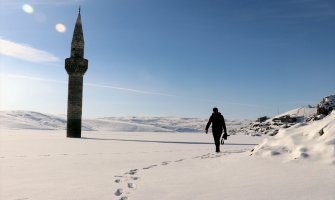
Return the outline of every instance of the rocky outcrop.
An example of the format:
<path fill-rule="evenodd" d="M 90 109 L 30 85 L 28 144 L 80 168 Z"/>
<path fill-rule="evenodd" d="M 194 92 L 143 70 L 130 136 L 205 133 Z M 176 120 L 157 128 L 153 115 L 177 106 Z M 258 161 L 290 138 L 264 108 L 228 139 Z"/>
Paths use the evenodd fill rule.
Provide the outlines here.
<path fill-rule="evenodd" d="M 305 123 L 305 122 L 321 120 L 322 119 L 332 112 L 332 110 L 335 110 L 335 95 L 329 95 L 331 96 L 324 97 L 317 106 L 317 107 L 309 105 L 305 107 L 295 109 L 282 114 L 272 118 L 268 119 L 265 117 L 258 118 L 255 122 L 251 122 L 248 126 L 240 128 L 239 132 L 243 132 L 245 134 L 255 136 L 259 136 L 263 134 L 273 136 L 277 134 L 280 129 L 285 129 L 293 126 L 300 123 Z"/>
<path fill-rule="evenodd" d="M 329 95 L 331 96 L 324 97 L 321 101 L 317 106 L 317 114 L 319 115 L 324 114 L 322 115 L 327 115 L 333 110 L 335 110 L 335 95 Z"/>

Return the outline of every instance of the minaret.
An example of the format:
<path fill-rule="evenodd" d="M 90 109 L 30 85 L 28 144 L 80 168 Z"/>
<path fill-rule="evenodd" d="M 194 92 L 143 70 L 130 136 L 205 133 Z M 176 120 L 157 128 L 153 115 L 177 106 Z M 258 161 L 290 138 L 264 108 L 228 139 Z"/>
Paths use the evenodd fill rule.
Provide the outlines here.
<path fill-rule="evenodd" d="M 73 34 L 71 46 L 71 57 L 66 59 L 65 60 L 65 68 L 69 76 L 68 87 L 68 99 L 67 122 L 67 137 L 76 138 L 81 138 L 81 131 L 82 109 L 83 83 L 83 77 L 88 67 L 88 60 L 84 58 L 84 41 L 80 10 L 79 6 L 79 11 Z"/>

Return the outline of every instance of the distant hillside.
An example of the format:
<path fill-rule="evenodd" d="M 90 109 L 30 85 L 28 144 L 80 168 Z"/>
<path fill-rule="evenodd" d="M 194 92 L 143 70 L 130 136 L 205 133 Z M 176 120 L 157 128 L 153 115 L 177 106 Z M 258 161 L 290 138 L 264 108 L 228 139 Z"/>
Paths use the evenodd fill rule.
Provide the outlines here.
<path fill-rule="evenodd" d="M 272 121 L 271 120 L 275 119 L 273 118 L 280 118 L 280 117 L 288 115 L 294 117 L 302 117 L 306 119 L 315 114 L 316 114 L 317 110 L 317 108 L 312 106 L 304 106 L 306 107 L 302 107 L 291 110 L 276 116 L 268 120 Z"/>
<path fill-rule="evenodd" d="M 31 111 L 0 111 L 0 128 L 3 129 L 32 129 L 51 130 L 64 129 L 66 124 L 66 120 L 65 117 L 61 116 L 49 115 Z"/>
<path fill-rule="evenodd" d="M 92 119 L 83 119 L 82 126 L 82 131 L 104 131 L 127 132 L 203 132 L 208 119 L 196 118 L 166 117 L 143 117 L 131 116 L 129 117 L 108 117 Z M 47 114 L 31 111 L 0 111 L 0 129 L 26 129 L 49 130 L 66 130 L 66 115 L 57 115 Z M 226 120 L 226 123 L 229 134 L 233 134 L 242 133 L 250 135 L 254 135 L 258 133 L 273 134 L 274 131 L 285 125 L 282 123 L 274 123 L 273 119 L 288 115 L 294 117 L 302 117 L 305 119 L 316 113 L 316 108 L 308 105 L 307 107 L 297 108 L 269 119 L 265 122 L 261 123 L 253 122 L 249 120 Z"/>
<path fill-rule="evenodd" d="M 254 122 L 250 123 L 250 125 L 242 128 L 239 132 L 243 132 L 249 135 L 256 135 L 267 134 L 273 136 L 277 134 L 279 130 L 283 128 L 285 129 L 295 125 L 299 123 L 304 123 L 310 121 L 314 121 L 322 119 L 329 114 L 330 114 L 335 107 L 335 95 L 329 95 L 331 96 L 324 97 L 317 106 L 310 106 L 310 105 L 303 107 L 294 109 L 276 116 L 271 118 L 262 117 L 262 122 L 261 120 Z"/>
<path fill-rule="evenodd" d="M 296 123 L 300 123 L 305 121 L 309 119 L 311 116 L 315 115 L 317 110 L 316 107 L 311 106 L 307 106 L 305 107 L 297 108 L 286 112 L 271 118 L 268 118 L 266 121 L 260 122 L 255 121 L 237 131 L 249 135 L 255 135 L 268 134 L 268 135 L 272 136 L 276 135 L 281 128 L 288 128 L 296 124 Z"/>
<path fill-rule="evenodd" d="M 88 119 L 83 119 L 82 126 L 82 131 L 104 131 L 127 132 L 203 132 L 208 119 L 194 118 L 166 117 L 104 117 L 106 118 Z M 49 130 L 66 130 L 66 116 L 62 115 L 55 115 L 47 114 L 31 111 L 0 111 L 0 129 L 26 129 Z M 229 131 L 233 134 L 242 127 L 250 123 L 250 121 L 235 121 L 225 120 Z"/>

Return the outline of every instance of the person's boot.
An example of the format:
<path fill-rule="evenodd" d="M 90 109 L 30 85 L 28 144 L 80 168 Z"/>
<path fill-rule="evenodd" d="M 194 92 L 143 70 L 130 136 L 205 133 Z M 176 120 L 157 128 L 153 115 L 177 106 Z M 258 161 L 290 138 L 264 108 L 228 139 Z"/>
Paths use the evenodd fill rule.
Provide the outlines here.
<path fill-rule="evenodd" d="M 220 151 L 220 147 L 218 146 L 216 146 L 216 153 L 219 153 Z"/>

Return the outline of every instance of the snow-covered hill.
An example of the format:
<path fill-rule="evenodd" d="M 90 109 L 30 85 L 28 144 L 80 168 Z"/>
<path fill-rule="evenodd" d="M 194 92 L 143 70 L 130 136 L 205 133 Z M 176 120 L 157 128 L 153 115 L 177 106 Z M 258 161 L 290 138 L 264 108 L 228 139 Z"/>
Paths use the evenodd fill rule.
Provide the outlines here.
<path fill-rule="evenodd" d="M 66 118 L 62 116 L 49 115 L 31 111 L 0 111 L 0 128 L 3 129 L 30 129 L 47 130 L 51 130 L 64 129 L 66 124 Z"/>
<path fill-rule="evenodd" d="M 320 161 L 328 163 L 335 164 L 335 111 L 329 114 L 329 115 L 322 119 L 317 121 L 303 122 L 299 123 L 288 128 L 281 128 L 276 136 L 267 138 L 260 144 L 255 148 L 253 153 L 254 155 L 269 156 L 275 156 L 279 157 L 282 156 L 286 160 L 293 160 L 306 159 Z"/>
<path fill-rule="evenodd" d="M 274 117 L 270 118 L 263 122 L 258 122 L 256 121 L 251 123 L 247 126 L 243 127 L 238 132 L 242 132 L 248 135 L 259 135 L 263 134 L 272 136 L 276 135 L 281 128 L 288 128 L 298 123 L 300 123 L 308 121 L 311 117 L 316 115 L 317 109 L 316 107 L 310 106 L 305 106 L 307 107 L 302 107 L 294 109 L 278 115 Z"/>
<path fill-rule="evenodd" d="M 196 122 L 192 123 L 191 122 L 196 120 L 189 119 L 159 118 L 131 117 L 121 117 L 119 118 L 113 117 L 109 118 L 89 119 L 83 119 L 82 126 L 82 131 L 116 131 L 139 132 L 165 132 L 189 130 L 190 131 L 198 131 L 195 126 Z M 58 115 L 43 114 L 38 112 L 28 111 L 0 111 L 0 128 L 13 129 L 27 129 L 50 130 L 62 130 L 66 129 L 66 116 Z M 187 128 L 181 129 L 180 124 L 184 124 Z M 198 122 L 200 124 L 198 119 L 197 123 Z"/>
<path fill-rule="evenodd" d="M 294 109 L 278 115 L 274 117 L 269 119 L 268 121 L 273 121 L 273 119 L 278 118 L 289 115 L 289 116 L 294 117 L 304 117 L 302 118 L 306 119 L 315 114 L 316 114 L 317 110 L 317 108 L 309 105 L 309 106 L 302 107 Z"/>
<path fill-rule="evenodd" d="M 83 119 L 82 126 L 82 131 L 105 131 L 128 132 L 204 132 L 205 126 L 207 122 L 207 119 L 195 118 L 165 117 L 105 117 L 107 118 L 87 119 Z M 66 116 L 62 115 L 53 115 L 30 111 L 0 111 L 0 129 L 26 129 L 49 130 L 62 130 L 66 129 Z M 234 121 L 226 120 L 227 125 L 232 133 L 242 126 L 246 126 L 251 121 Z"/>

